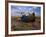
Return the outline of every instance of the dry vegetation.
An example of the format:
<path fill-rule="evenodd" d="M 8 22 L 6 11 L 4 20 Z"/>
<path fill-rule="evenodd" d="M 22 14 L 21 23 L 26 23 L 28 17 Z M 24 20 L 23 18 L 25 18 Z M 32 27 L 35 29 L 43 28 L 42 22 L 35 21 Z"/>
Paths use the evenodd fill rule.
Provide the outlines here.
<path fill-rule="evenodd" d="M 39 17 L 35 17 L 35 21 L 33 22 L 22 22 L 21 20 L 17 20 L 17 18 L 15 17 L 11 17 L 11 30 L 14 31 L 25 30 L 39 30 L 40 28 L 40 24 L 41 26 L 40 21 L 40 17 L 38 16 Z M 20 18 L 20 17 L 19 16 L 19 18 Z"/>

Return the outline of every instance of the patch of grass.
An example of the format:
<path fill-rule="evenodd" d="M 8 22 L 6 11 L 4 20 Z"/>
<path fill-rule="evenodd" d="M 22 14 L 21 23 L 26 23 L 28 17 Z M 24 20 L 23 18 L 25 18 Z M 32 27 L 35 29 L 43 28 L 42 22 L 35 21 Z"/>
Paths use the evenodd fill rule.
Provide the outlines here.
<path fill-rule="evenodd" d="M 30 25 L 27 24 L 29 23 L 25 23 L 23 22 L 22 24 L 17 27 L 18 26 L 14 26 L 14 30 L 18 31 L 19 30 L 29 30 L 33 27 Z"/>

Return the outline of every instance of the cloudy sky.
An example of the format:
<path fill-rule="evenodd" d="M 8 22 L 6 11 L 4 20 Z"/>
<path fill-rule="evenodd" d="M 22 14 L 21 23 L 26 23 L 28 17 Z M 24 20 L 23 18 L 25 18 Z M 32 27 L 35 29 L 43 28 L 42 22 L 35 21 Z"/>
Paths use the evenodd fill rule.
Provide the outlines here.
<path fill-rule="evenodd" d="M 11 5 L 11 15 L 14 16 L 21 16 L 21 12 L 24 14 L 28 15 L 28 11 L 30 13 L 34 12 L 36 16 L 39 16 L 41 11 L 41 7 L 31 6 L 15 6 Z"/>

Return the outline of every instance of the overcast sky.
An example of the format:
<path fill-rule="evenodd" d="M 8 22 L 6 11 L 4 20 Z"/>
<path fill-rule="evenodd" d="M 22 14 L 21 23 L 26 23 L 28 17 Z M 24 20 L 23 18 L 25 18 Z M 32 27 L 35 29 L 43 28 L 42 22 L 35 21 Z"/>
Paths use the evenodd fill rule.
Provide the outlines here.
<path fill-rule="evenodd" d="M 21 16 L 21 12 L 27 15 L 28 15 L 28 11 L 30 13 L 34 12 L 36 16 L 39 16 L 41 11 L 41 7 L 31 6 L 15 6 L 11 5 L 11 12 L 12 16 Z"/>

